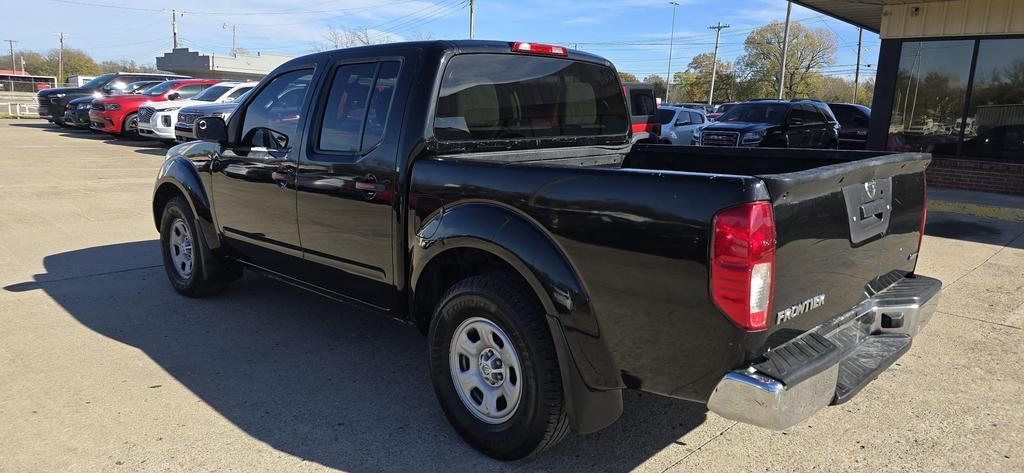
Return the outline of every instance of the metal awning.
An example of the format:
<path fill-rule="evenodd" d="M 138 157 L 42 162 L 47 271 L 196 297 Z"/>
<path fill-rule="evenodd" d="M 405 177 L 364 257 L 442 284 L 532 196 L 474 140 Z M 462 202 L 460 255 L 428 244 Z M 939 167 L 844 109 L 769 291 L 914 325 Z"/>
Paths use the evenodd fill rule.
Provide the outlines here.
<path fill-rule="evenodd" d="M 847 22 L 873 32 L 878 33 L 881 27 L 883 7 L 887 5 L 894 5 L 918 3 L 924 3 L 943 0 L 793 0 L 794 3 Z"/>

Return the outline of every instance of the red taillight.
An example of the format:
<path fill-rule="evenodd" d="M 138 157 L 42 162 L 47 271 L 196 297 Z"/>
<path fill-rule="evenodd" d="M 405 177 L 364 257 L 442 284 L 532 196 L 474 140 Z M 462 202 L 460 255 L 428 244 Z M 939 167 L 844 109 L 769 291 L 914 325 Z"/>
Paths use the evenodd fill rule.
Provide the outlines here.
<path fill-rule="evenodd" d="M 568 51 L 565 47 L 543 44 L 524 42 L 515 42 L 512 47 L 512 52 L 517 52 L 543 55 L 564 56 L 568 56 Z"/>
<path fill-rule="evenodd" d="M 927 180 L 925 174 L 922 177 L 923 190 L 922 188 L 923 195 L 922 204 L 922 214 L 920 228 L 919 239 L 917 247 L 919 253 L 922 243 L 923 237 L 925 233 L 925 229 L 927 213 Z"/>
<path fill-rule="evenodd" d="M 765 201 L 757 201 L 724 210 L 715 215 L 711 254 L 711 295 L 716 305 L 734 322 L 745 329 L 754 331 L 767 329 L 768 323 L 768 312 L 772 299 L 776 242 L 775 224 L 771 204 Z"/>

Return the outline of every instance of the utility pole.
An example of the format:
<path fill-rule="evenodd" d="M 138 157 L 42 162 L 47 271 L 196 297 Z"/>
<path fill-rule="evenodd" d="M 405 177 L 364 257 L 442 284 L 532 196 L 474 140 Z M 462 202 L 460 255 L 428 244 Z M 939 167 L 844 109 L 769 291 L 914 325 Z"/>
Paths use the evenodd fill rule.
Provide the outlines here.
<path fill-rule="evenodd" d="M 237 47 L 236 42 L 236 29 L 237 25 L 233 24 L 231 25 L 232 35 L 232 43 L 231 52 L 232 56 L 235 56 Z M 223 23 L 222 29 L 227 29 L 228 25 L 227 23 Z"/>
<path fill-rule="evenodd" d="M 60 31 L 59 36 L 58 65 L 58 70 L 57 87 L 62 86 L 66 79 L 63 73 L 64 69 L 63 64 L 64 36 L 64 33 Z"/>
<path fill-rule="evenodd" d="M 178 33 L 176 21 L 177 14 L 175 10 L 172 10 L 172 44 L 174 49 L 178 49 Z"/>
<path fill-rule="evenodd" d="M 18 41 L 8 39 L 7 41 L 10 46 L 10 50 L 12 69 L 12 73 L 10 76 L 10 88 L 9 92 L 13 94 L 14 90 L 14 76 L 17 72 L 17 68 L 14 53 L 14 44 Z"/>
<path fill-rule="evenodd" d="M 787 57 L 788 53 L 788 33 L 790 24 L 792 5 L 792 1 L 787 1 L 787 11 L 783 37 L 782 54 L 780 65 L 778 88 L 778 99 L 782 100 L 784 87 Z"/>
<path fill-rule="evenodd" d="M 475 31 L 475 0 L 469 0 L 470 17 L 469 28 L 469 39 L 474 39 Z"/>
<path fill-rule="evenodd" d="M 666 104 L 670 104 L 670 96 L 672 76 L 671 69 L 674 39 L 674 29 L 676 10 L 679 5 L 679 2 L 674 0 L 669 2 L 672 6 L 672 15 L 670 39 L 668 61 L 668 68 L 666 80 L 666 87 L 665 100 Z"/>
<path fill-rule="evenodd" d="M 716 37 L 712 65 L 712 74 L 708 99 L 708 105 L 712 105 L 713 101 L 714 88 L 717 74 L 717 56 L 719 48 L 719 43 L 721 30 L 730 27 L 730 25 L 719 22 L 715 25 L 711 26 L 707 28 L 716 30 Z"/>
<path fill-rule="evenodd" d="M 855 75 L 855 79 L 853 97 L 853 103 L 858 103 L 859 83 L 859 75 L 861 63 L 862 41 L 862 28 L 858 28 L 858 37 L 857 54 Z"/>

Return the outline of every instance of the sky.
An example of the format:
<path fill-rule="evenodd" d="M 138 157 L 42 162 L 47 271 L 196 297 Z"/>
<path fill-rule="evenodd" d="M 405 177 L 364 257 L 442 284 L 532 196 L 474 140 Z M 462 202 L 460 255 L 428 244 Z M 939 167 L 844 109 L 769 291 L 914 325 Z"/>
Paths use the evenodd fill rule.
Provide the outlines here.
<path fill-rule="evenodd" d="M 30 2 L 6 0 L 0 26 L 1 39 L 17 39 L 16 49 L 44 51 L 57 47 L 59 32 L 65 32 L 65 46 L 87 50 L 96 60 L 131 59 L 141 64 L 153 64 L 156 57 L 171 49 L 171 8 L 184 13 L 178 18 L 179 44 L 198 51 L 227 54 L 231 48 L 231 25 L 236 25 L 238 48 L 290 55 L 302 55 L 313 51 L 331 28 L 367 29 L 372 36 L 403 40 L 431 37 L 439 39 L 467 39 L 469 31 L 469 0 L 310 0 L 303 2 L 283 0 L 151 0 L 145 1 L 105 0 L 35 0 Z M 694 55 L 714 50 L 714 31 L 707 28 L 720 21 L 731 26 L 722 31 L 719 57 L 731 61 L 743 53 L 743 39 L 754 28 L 786 17 L 785 0 L 679 0 L 676 8 L 666 0 L 626 0 L 606 1 L 584 0 L 476 0 L 475 29 L 476 39 L 548 42 L 577 48 L 609 58 L 620 71 L 630 72 L 642 78 L 655 73 L 664 77 L 669 69 L 669 46 L 674 8 L 675 22 L 671 71 L 683 70 Z M 838 38 L 839 49 L 836 63 L 825 73 L 852 78 L 856 59 L 858 28 L 794 4 L 792 18 L 808 27 L 830 29 Z M 880 43 L 877 34 L 865 31 L 863 45 L 863 73 L 872 74 Z"/>

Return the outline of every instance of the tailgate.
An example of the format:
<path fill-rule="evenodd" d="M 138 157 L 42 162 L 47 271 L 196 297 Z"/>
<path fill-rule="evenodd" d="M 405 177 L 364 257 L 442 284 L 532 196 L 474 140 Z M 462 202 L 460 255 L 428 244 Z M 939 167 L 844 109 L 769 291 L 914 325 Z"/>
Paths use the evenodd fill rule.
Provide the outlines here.
<path fill-rule="evenodd" d="M 759 175 L 768 188 L 774 210 L 777 238 L 773 302 L 769 317 L 769 346 L 777 345 L 850 309 L 871 295 L 914 271 L 925 208 L 925 169 L 930 162 L 930 154 L 904 153 L 880 156 L 789 173 Z"/>

